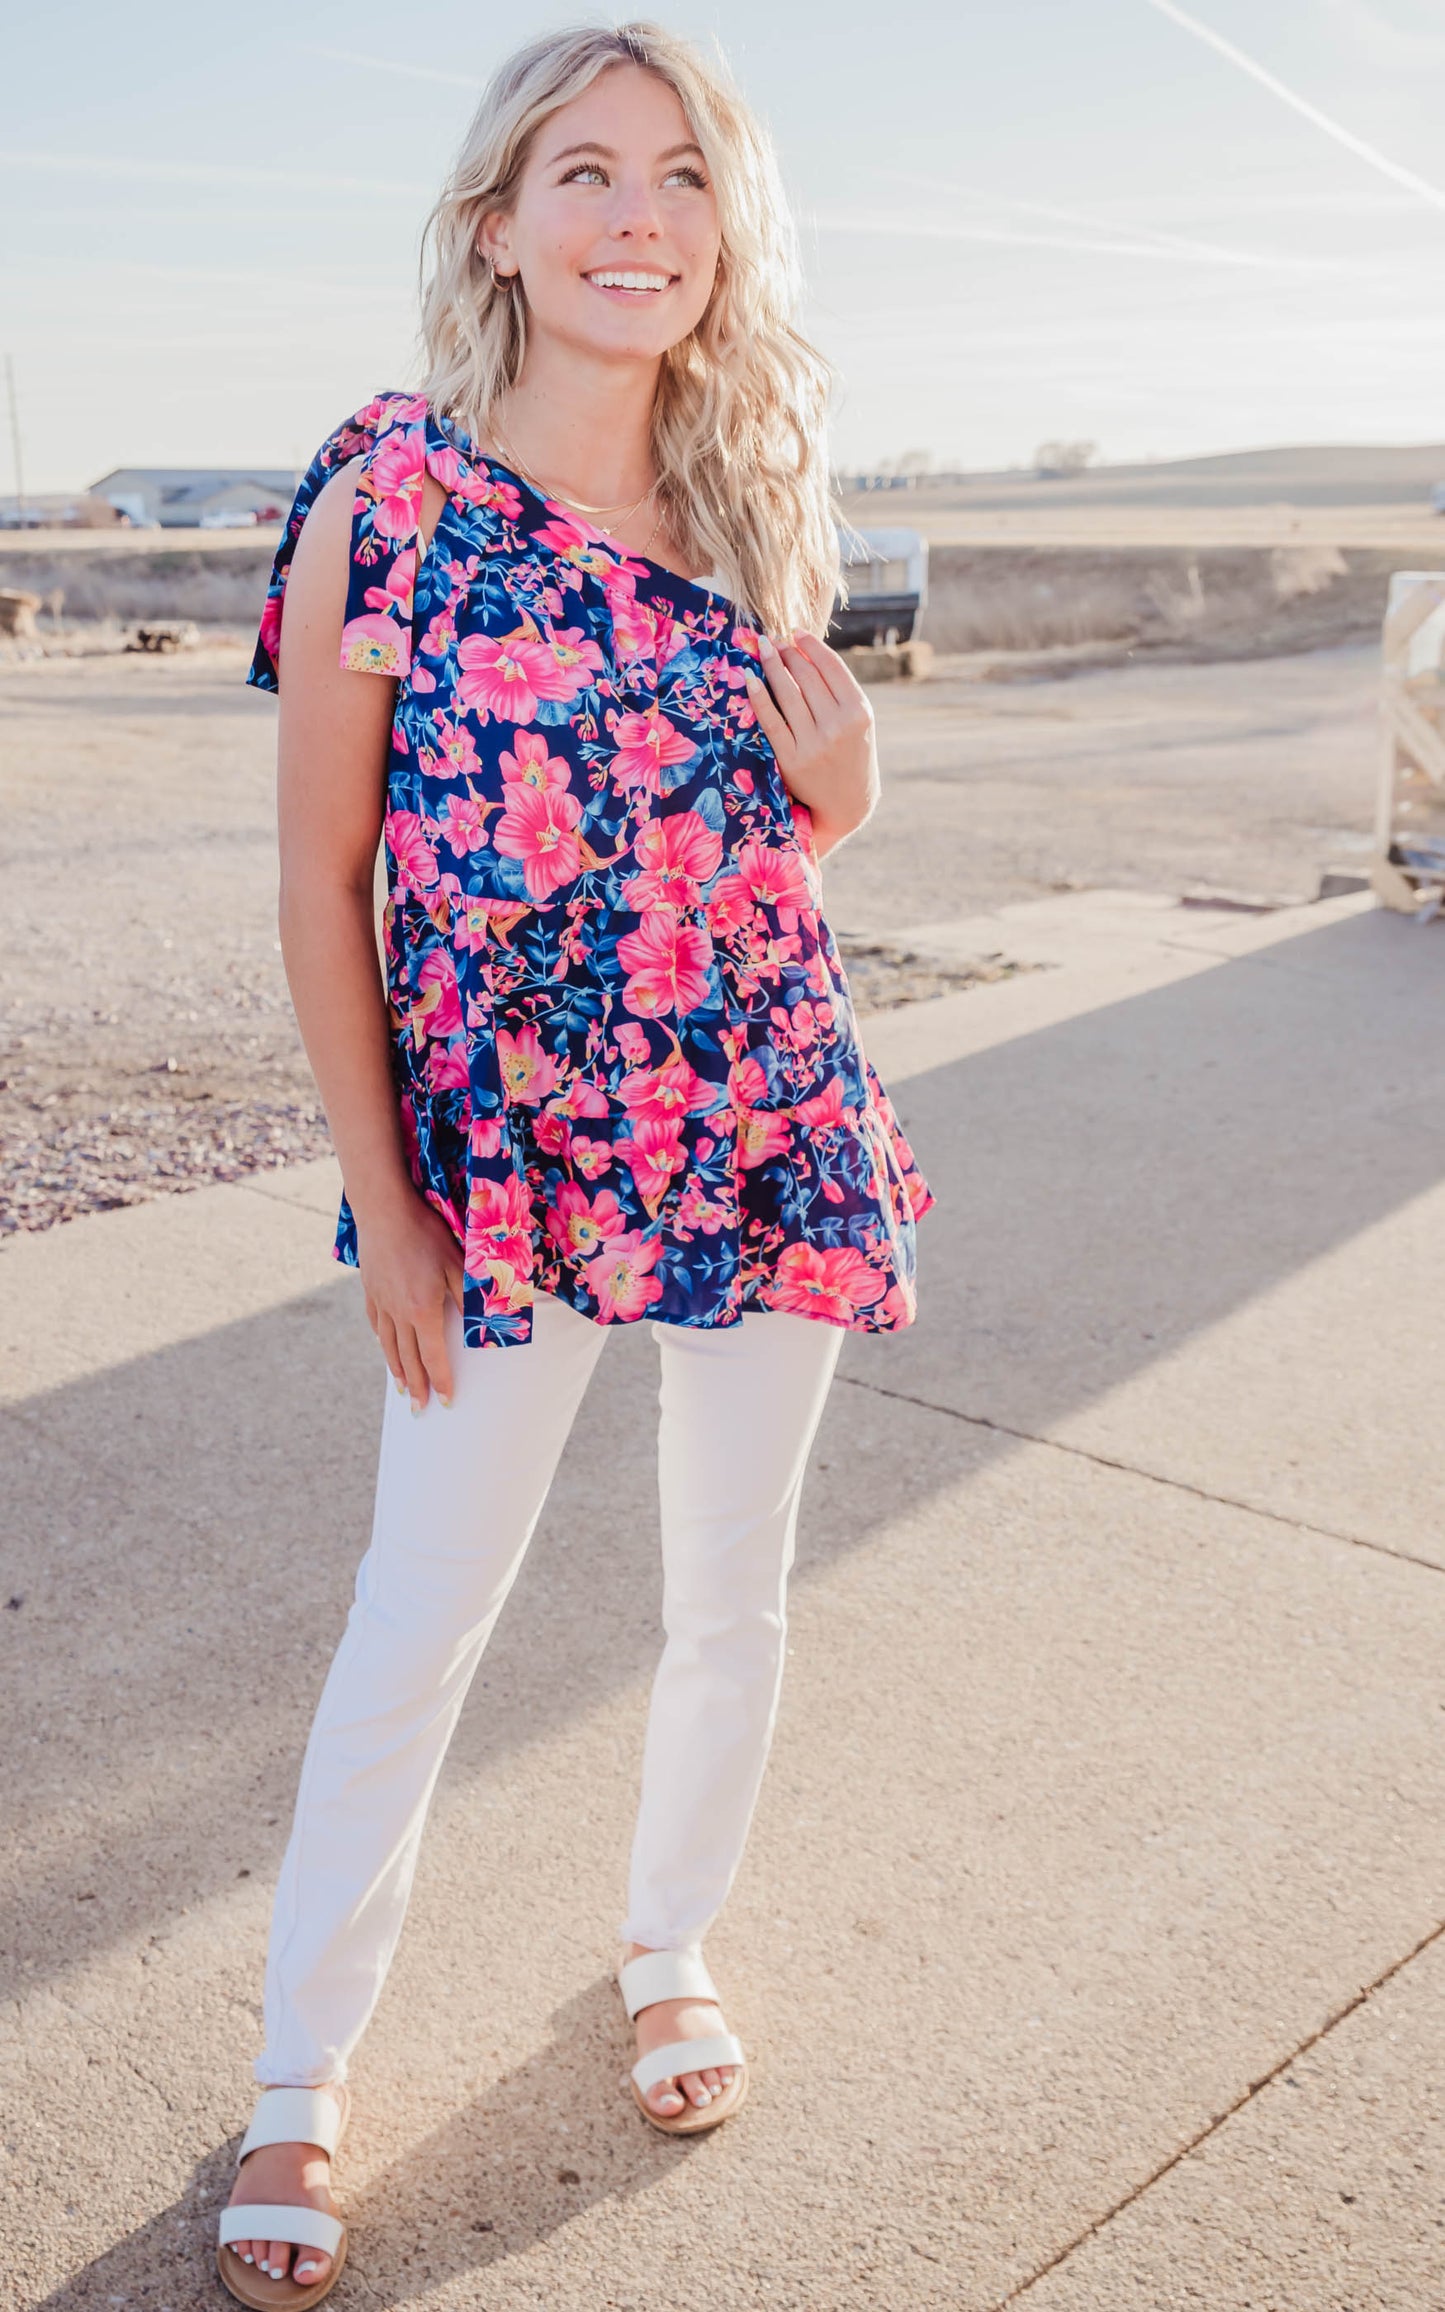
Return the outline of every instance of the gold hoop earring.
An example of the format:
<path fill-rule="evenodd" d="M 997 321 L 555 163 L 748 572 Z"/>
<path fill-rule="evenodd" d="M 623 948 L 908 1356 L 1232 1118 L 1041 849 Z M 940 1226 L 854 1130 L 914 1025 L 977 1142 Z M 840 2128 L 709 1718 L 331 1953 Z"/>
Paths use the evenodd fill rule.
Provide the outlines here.
<path fill-rule="evenodd" d="M 514 273 L 504 274 L 499 274 L 496 267 L 495 259 L 489 257 L 488 262 L 490 267 L 492 286 L 498 289 L 509 287 L 516 277 Z"/>

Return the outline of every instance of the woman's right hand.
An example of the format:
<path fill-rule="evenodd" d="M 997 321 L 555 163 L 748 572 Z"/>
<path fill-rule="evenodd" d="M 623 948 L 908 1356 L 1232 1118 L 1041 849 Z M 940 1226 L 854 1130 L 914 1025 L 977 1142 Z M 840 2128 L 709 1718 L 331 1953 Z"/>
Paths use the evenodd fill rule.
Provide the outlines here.
<path fill-rule="evenodd" d="M 448 1223 L 421 1196 L 410 1190 L 395 1205 L 357 1217 L 358 1254 L 368 1317 L 399 1390 L 409 1392 L 415 1412 L 424 1408 L 432 1389 L 445 1406 L 453 1399 L 453 1379 L 444 1328 L 445 1303 L 449 1294 L 460 1312 L 463 1304 L 463 1262 L 461 1249 Z"/>

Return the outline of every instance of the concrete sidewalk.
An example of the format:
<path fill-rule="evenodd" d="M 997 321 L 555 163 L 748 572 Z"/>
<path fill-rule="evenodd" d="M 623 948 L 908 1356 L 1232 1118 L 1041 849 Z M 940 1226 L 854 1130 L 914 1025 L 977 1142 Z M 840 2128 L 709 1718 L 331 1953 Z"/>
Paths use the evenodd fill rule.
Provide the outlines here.
<path fill-rule="evenodd" d="M 337 2175 L 353 2238 L 337 2306 L 887 2309 L 1414 2311 L 1439 2299 L 1445 1867 L 1440 1855 L 1445 1547 L 1437 1404 L 1445 1356 L 1445 1058 L 1440 1031 L 1441 936 L 1352 899 L 1255 918 L 1095 892 L 911 935 L 955 954 L 997 948 L 1049 968 L 868 1020 L 864 1036 L 940 1200 L 920 1226 L 921 1321 L 894 1340 L 848 1340 L 806 1491 L 784 1715 L 744 1874 L 708 1949 L 756 2074 L 743 2118 L 687 2147 L 649 2131 L 624 2094 L 628 2041 L 610 1971 L 656 1628 L 653 1347 L 643 1327 L 610 1339 L 524 1570 L 472 1692 L 439 1790 L 402 1950 L 355 2068 L 356 2118 Z M 383 1377 L 353 1278 L 328 1259 L 335 1179 L 325 1164 L 74 1222 L 0 1254 L 10 1793 L 21 1827 L 5 1854 L 5 2264 L 26 2306 L 214 2306 L 213 2225 L 250 2103 L 267 1913 L 306 1729 L 365 1541 Z"/>

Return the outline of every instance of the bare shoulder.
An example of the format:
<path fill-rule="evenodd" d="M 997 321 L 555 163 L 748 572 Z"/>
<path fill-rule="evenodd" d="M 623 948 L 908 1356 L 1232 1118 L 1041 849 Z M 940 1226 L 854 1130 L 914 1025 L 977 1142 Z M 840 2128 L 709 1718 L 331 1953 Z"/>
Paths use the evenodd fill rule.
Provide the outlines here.
<path fill-rule="evenodd" d="M 317 493 L 301 526 L 287 579 L 287 612 L 300 603 L 318 608 L 330 605 L 344 607 L 348 581 L 352 513 L 356 487 L 353 469 L 359 459 L 338 468 Z"/>
<path fill-rule="evenodd" d="M 339 586 L 344 599 L 350 551 L 351 526 L 356 496 L 356 468 L 365 461 L 360 456 L 339 467 L 316 494 L 296 542 L 289 583 L 294 591 L 300 578 L 302 592 L 308 594 L 317 586 L 323 596 Z M 446 489 L 429 473 L 424 476 L 423 496 L 418 525 L 423 548 L 428 545 L 447 501 Z"/>

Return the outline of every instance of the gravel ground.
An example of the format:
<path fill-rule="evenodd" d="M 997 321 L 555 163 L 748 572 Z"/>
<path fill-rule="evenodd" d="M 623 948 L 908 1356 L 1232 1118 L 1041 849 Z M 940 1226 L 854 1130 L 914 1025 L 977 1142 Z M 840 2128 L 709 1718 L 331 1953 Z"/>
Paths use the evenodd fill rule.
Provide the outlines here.
<path fill-rule="evenodd" d="M 0 675 L 0 789 L 4 796 L 6 910 L 0 936 L 0 1233 L 44 1228 L 77 1215 L 320 1155 L 331 1145 L 290 1007 L 275 927 L 273 796 L 274 703 L 243 687 L 247 650 L 230 640 L 163 661 L 94 653 L 16 663 Z M 1001 962 L 972 972 L 948 972 L 865 939 L 849 964 L 859 1009 L 880 1009 L 1010 969 Z"/>
<path fill-rule="evenodd" d="M 325 1153 L 329 1139 L 290 1009 L 276 932 L 273 803 L 275 703 L 243 686 L 248 647 L 233 637 L 168 660 L 98 653 L 0 666 L 0 755 L 6 906 L 0 930 L 0 1232 L 24 1229 Z M 1215 886 L 1311 897 L 1324 866 L 1357 863 L 1368 840 L 1375 651 L 1360 648 L 1246 665 L 1098 669 L 1061 682 L 979 683 L 959 675 L 875 691 L 886 794 L 870 827 L 824 862 L 828 907 L 861 1015 L 1017 968 L 1002 956 L 959 974 L 912 953 L 901 928 L 1067 887 L 1109 883 L 1181 891 Z"/>

